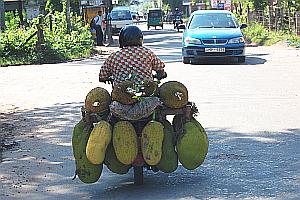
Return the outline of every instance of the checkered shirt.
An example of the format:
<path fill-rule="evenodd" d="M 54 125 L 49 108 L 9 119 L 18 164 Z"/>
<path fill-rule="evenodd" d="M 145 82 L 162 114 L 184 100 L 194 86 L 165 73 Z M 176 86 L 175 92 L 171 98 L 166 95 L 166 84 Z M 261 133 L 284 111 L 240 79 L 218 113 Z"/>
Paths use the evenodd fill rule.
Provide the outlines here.
<path fill-rule="evenodd" d="M 152 70 L 157 71 L 163 70 L 165 66 L 162 60 L 155 55 L 152 51 L 145 47 L 141 46 L 137 47 L 138 46 L 133 46 L 129 47 L 125 47 L 118 51 L 111 54 L 105 61 L 103 65 L 100 70 L 99 74 L 100 78 L 108 78 L 112 75 L 114 83 L 119 83 L 126 79 L 131 78 L 135 84 L 139 84 L 145 80 L 153 80 Z"/>

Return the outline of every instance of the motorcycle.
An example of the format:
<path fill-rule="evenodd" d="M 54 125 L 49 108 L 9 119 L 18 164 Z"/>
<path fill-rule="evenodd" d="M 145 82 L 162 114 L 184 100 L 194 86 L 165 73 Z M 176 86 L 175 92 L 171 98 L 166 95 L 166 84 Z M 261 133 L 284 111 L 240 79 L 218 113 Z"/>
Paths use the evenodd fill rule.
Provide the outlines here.
<path fill-rule="evenodd" d="M 183 26 L 183 21 L 181 17 L 180 16 L 176 16 L 176 17 L 174 21 L 174 29 L 177 29 L 178 33 L 180 31 L 181 27 L 182 24 Z"/>
<path fill-rule="evenodd" d="M 159 121 L 166 120 L 168 116 L 173 116 L 177 115 L 181 117 L 181 123 L 175 126 L 174 127 L 175 134 L 175 138 L 178 138 L 183 132 L 183 123 L 190 121 L 193 117 L 198 111 L 196 105 L 192 102 L 188 102 L 186 106 L 176 109 L 167 107 L 163 105 L 162 106 L 158 106 L 155 110 L 156 119 Z M 142 156 L 141 143 L 141 139 L 142 131 L 146 124 L 153 119 L 150 115 L 149 117 L 143 118 L 136 120 L 130 120 L 136 130 L 138 141 L 138 155 L 136 159 L 132 164 L 134 172 L 134 185 L 142 185 L 144 181 L 143 182 L 144 177 L 143 170 L 144 168 L 148 169 L 146 170 L 159 171 L 155 166 L 149 166 L 145 161 Z M 100 119 L 104 117 L 98 115 L 98 113 L 87 112 L 83 106 L 81 110 L 82 114 L 82 118 L 85 124 L 89 127 L 93 126 L 93 123 L 97 123 Z M 113 125 L 117 122 L 121 120 L 121 118 L 110 111 L 108 111 L 107 118 L 108 122 Z M 166 74 L 162 75 L 153 75 L 158 80 L 162 80 L 160 79 L 166 78 Z M 112 80 L 110 78 L 109 83 L 112 83 Z"/>

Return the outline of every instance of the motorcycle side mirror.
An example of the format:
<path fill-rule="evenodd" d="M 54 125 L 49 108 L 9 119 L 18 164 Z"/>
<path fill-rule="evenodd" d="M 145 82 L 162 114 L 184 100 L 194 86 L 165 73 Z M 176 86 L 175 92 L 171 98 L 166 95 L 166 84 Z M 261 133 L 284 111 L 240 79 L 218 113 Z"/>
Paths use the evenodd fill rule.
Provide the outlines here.
<path fill-rule="evenodd" d="M 243 24 L 245 23 L 241 24 L 240 29 L 243 29 L 247 27 L 247 24 Z"/>
<path fill-rule="evenodd" d="M 181 29 L 185 29 L 187 27 L 183 24 L 180 24 L 178 28 Z"/>

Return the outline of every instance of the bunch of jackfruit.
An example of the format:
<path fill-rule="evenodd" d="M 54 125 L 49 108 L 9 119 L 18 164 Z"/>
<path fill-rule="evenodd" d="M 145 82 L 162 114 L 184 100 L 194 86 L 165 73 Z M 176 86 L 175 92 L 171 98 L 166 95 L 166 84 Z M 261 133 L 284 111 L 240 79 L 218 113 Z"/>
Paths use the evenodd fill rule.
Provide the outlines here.
<path fill-rule="evenodd" d="M 181 108 L 187 105 L 188 101 L 188 91 L 186 87 L 181 83 L 177 81 L 169 81 L 164 83 L 158 87 L 157 83 L 152 81 L 146 82 L 142 85 L 138 86 L 128 80 L 122 82 L 115 85 L 112 92 L 112 100 L 120 103 L 126 105 L 130 105 L 134 104 L 139 100 L 136 98 L 136 93 L 140 93 L 142 90 L 142 97 L 153 96 L 158 96 L 165 106 L 176 109 L 177 108 Z"/>
<path fill-rule="evenodd" d="M 108 122 L 107 116 L 103 117 L 90 127 L 84 123 L 84 119 L 76 124 L 73 131 L 72 141 L 73 151 L 76 167 L 76 173 L 81 181 L 85 183 L 94 183 L 100 178 L 104 163 L 110 171 L 119 174 L 126 174 L 133 165 L 136 165 L 137 161 L 142 158 L 146 165 L 156 168 L 163 172 L 170 173 L 175 171 L 178 166 L 178 160 L 186 169 L 193 170 L 202 164 L 208 151 L 208 139 L 205 130 L 197 120 L 193 118 L 186 123 L 181 115 L 176 115 L 171 124 L 168 120 L 156 121 L 155 119 L 148 122 L 143 128 L 139 139 L 137 136 L 136 129 L 131 121 L 122 120 L 112 123 Z M 123 99 L 126 104 L 133 104 L 135 100 L 131 100 L 132 97 L 125 92 L 126 88 L 130 84 L 126 82 L 116 88 L 112 93 L 112 98 L 106 89 L 99 87 L 95 88 L 86 95 L 85 106 L 86 112 L 95 113 L 101 113 L 108 110 L 112 101 L 124 97 Z M 185 86 L 181 83 L 174 81 L 169 81 L 157 88 L 152 85 L 148 91 L 148 94 L 156 92 L 164 105 L 172 109 L 182 108 L 188 104 L 188 92 Z M 175 131 L 180 124 L 183 129 L 183 133 L 178 135 Z"/>

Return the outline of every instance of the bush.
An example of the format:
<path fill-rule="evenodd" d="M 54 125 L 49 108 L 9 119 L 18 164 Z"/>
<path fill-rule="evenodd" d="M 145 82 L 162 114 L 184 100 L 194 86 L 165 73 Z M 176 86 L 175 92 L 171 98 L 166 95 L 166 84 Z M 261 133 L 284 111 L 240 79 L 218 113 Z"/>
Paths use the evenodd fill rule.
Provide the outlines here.
<path fill-rule="evenodd" d="M 299 37 L 294 34 L 292 34 L 284 32 L 278 32 L 272 31 L 263 27 L 263 25 L 256 23 L 249 25 L 246 29 L 243 29 L 243 33 L 245 34 L 246 41 L 250 43 L 256 43 L 259 45 L 265 45 L 269 46 L 277 43 L 281 41 L 285 41 L 290 44 L 296 46 L 300 44 L 300 37 Z"/>
<path fill-rule="evenodd" d="M 65 18 L 66 20 L 65 14 L 57 12 L 53 14 L 53 27 L 51 31 L 49 27 L 50 21 L 49 17 L 44 18 L 42 26 L 44 37 L 44 44 L 42 44 L 41 48 L 37 48 L 37 28 L 38 20 L 37 18 L 30 22 L 29 26 L 19 26 L 19 19 L 10 13 L 6 13 L 6 32 L 0 32 L 0 66 L 36 63 L 55 63 L 71 59 L 90 56 L 93 49 L 93 41 L 88 26 L 82 26 L 82 18 L 71 15 L 72 21 L 72 29 L 70 33 L 67 33 L 66 23 Z"/>

